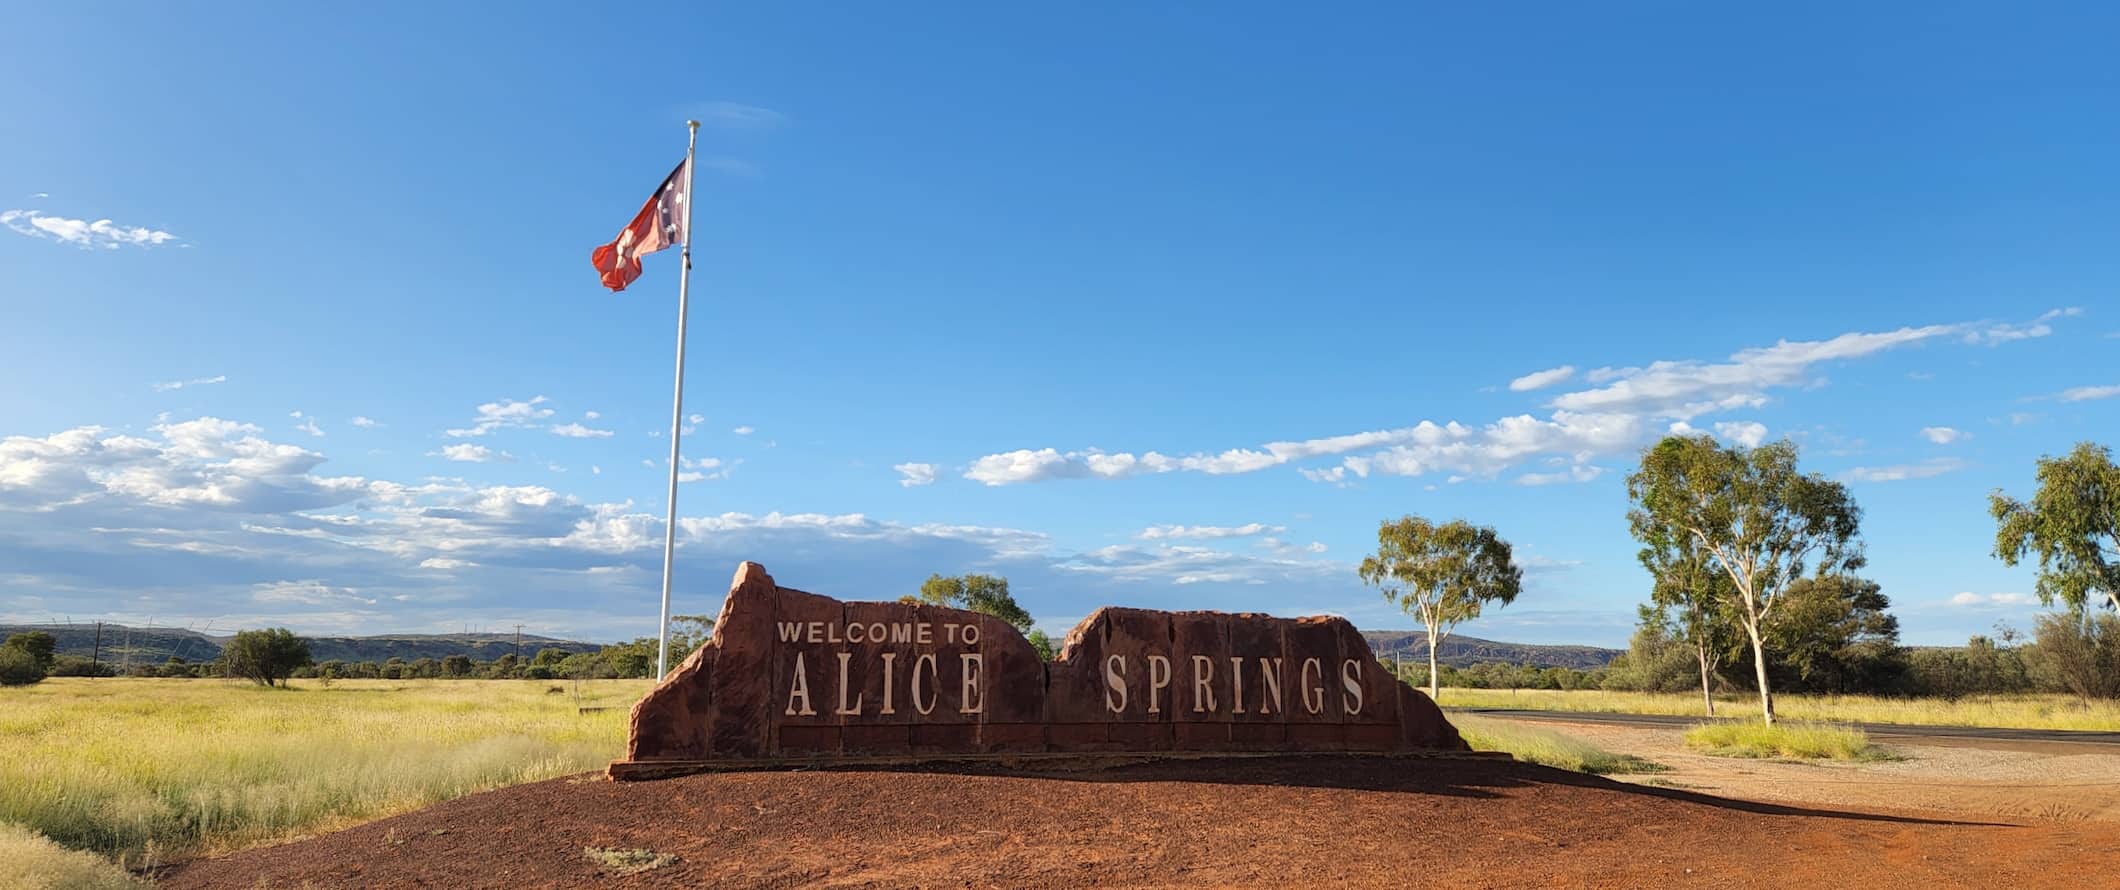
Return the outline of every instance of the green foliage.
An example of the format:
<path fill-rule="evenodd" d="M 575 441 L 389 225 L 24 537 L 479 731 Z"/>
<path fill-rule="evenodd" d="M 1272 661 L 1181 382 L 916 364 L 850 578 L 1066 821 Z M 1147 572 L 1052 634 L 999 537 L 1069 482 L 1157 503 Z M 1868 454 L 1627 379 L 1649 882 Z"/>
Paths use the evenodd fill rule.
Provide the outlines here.
<path fill-rule="evenodd" d="M 223 649 L 222 660 L 228 676 L 247 678 L 260 685 L 284 684 L 296 669 L 312 663 L 308 641 L 283 628 L 239 631 Z"/>
<path fill-rule="evenodd" d="M 2038 490 L 2029 504 L 2010 498 L 1998 489 L 1990 495 L 1990 513 L 1998 524 L 1994 554 L 2007 565 L 2015 566 L 2028 555 L 2037 555 L 2039 571 L 2036 592 L 2049 606 L 2057 599 L 2073 611 L 2085 608 L 2096 597 L 2120 611 L 2120 466 L 2115 465 L 2109 448 L 2085 441 L 2064 458 L 2042 457 L 2037 463 Z"/>
<path fill-rule="evenodd" d="M 1954 701 L 1967 696 L 2007 694 L 2033 691 L 2035 686 L 2024 647 L 2012 645 L 2017 639 L 2016 631 L 2006 631 L 2001 646 L 1986 636 L 1973 636 L 1965 647 L 1913 649 L 1905 653 L 1906 669 L 1901 685 L 1905 693 Z"/>
<path fill-rule="evenodd" d="M 1776 757 L 1862 761 L 1893 759 L 1890 754 L 1868 743 L 1866 734 L 1857 728 L 1813 723 L 1768 724 L 1748 721 L 1729 721 L 1696 726 L 1685 734 L 1686 745 L 1716 756 L 1772 758 Z"/>
<path fill-rule="evenodd" d="M 99 663 L 87 657 L 60 655 L 56 657 L 49 676 L 60 677 L 104 677 L 115 676 L 116 672 L 111 665 Z"/>
<path fill-rule="evenodd" d="M 22 686 L 41 682 L 47 675 L 45 670 L 28 650 L 12 646 L 0 646 L 0 686 Z"/>
<path fill-rule="evenodd" d="M 1765 637 L 1774 626 L 1788 587 L 1809 572 L 1823 576 L 1851 572 L 1864 564 L 1859 538 L 1860 511 L 1841 484 L 1797 470 L 1797 448 L 1786 440 L 1754 448 L 1720 446 L 1712 436 L 1670 436 L 1644 452 L 1639 469 L 1627 479 L 1630 497 L 1636 505 L 1629 521 L 1655 542 L 1691 537 L 1700 557 L 1721 570 L 1731 583 L 1714 594 L 1722 614 L 1730 615 L 1747 634 L 1764 721 L 1771 724 L 1774 716 Z"/>
<path fill-rule="evenodd" d="M 1057 653 L 1057 647 L 1053 640 L 1042 630 L 1031 630 L 1026 639 L 1039 654 L 1042 660 L 1051 661 Z"/>
<path fill-rule="evenodd" d="M 19 649 L 29 654 L 35 659 L 42 670 L 49 672 L 55 663 L 57 640 L 50 634 L 40 630 L 10 635 L 0 646 Z"/>
<path fill-rule="evenodd" d="M 551 667 L 558 665 L 566 659 L 571 653 L 566 650 L 557 648 L 545 648 L 540 650 L 532 660 L 532 665 Z"/>
<path fill-rule="evenodd" d="M 2035 629 L 2036 638 L 2035 659 L 2039 672 L 2050 678 L 2053 684 L 2085 699 L 2120 700 L 2120 617 L 2110 614 L 2093 615 L 2080 612 L 2073 614 L 2051 614 L 2039 616 Z"/>
<path fill-rule="evenodd" d="M 1770 672 L 1777 688 L 1816 693 L 1878 692 L 1897 688 L 1906 665 L 1898 641 L 1898 621 L 1886 611 L 1890 604 L 1876 583 L 1849 575 L 1799 578 L 1785 590 L 1779 619 L 1765 632 Z M 1731 660 L 1742 658 L 1740 645 L 1732 645 Z"/>
<path fill-rule="evenodd" d="M 1692 643 L 1676 638 L 1662 611 L 1643 606 L 1642 622 L 1631 639 L 1629 649 L 1610 663 L 1603 673 L 1601 688 L 1613 690 L 1668 693 L 1689 691 L 1700 685 L 1698 652 Z"/>
<path fill-rule="evenodd" d="M 0 821 L 0 886 L 17 890 L 149 890 L 150 885 L 137 881 L 116 863 L 89 852 L 66 849 L 26 826 Z"/>
<path fill-rule="evenodd" d="M 1013 600 L 1006 577 L 977 574 L 949 577 L 934 574 L 922 584 L 918 595 L 922 602 L 967 610 L 995 617 L 1015 627 L 1020 632 L 1029 633 L 1034 623 L 1032 616 Z"/>
<path fill-rule="evenodd" d="M 1514 561 L 1512 547 L 1490 527 L 1476 526 L 1462 519 L 1436 524 L 1422 517 L 1409 515 L 1379 524 L 1377 552 L 1366 557 L 1357 569 L 1364 583 L 1378 587 L 1386 600 L 1419 618 L 1426 627 L 1430 666 L 1430 696 L 1439 688 L 1440 674 L 1436 659 L 1437 647 L 1456 623 L 1477 618 L 1488 604 L 1508 605 L 1521 591 L 1522 571 Z"/>
<path fill-rule="evenodd" d="M 440 672 L 442 676 L 452 678 L 460 678 L 470 676 L 473 668 L 473 661 L 467 656 L 459 654 L 447 656 L 440 660 Z"/>

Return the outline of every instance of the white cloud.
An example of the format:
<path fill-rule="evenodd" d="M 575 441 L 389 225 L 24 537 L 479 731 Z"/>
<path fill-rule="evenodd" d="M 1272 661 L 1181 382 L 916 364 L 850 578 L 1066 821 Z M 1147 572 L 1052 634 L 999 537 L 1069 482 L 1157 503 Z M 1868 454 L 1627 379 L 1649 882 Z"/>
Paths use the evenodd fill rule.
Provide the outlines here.
<path fill-rule="evenodd" d="M 263 603 L 290 603 L 306 605 L 327 605 L 336 602 L 349 602 L 371 606 L 378 602 L 375 598 L 363 596 L 355 588 L 331 586 L 317 580 L 264 582 L 254 586 L 253 599 Z"/>
<path fill-rule="evenodd" d="M 1191 539 L 1215 539 L 1280 534 L 1287 530 L 1283 527 L 1254 522 L 1239 526 L 1192 526 L 1178 525 L 1152 526 L 1141 531 L 1136 537 L 1142 540 Z"/>
<path fill-rule="evenodd" d="M 379 422 L 364 416 L 354 416 L 349 422 L 354 426 L 364 428 L 371 428 L 381 426 Z"/>
<path fill-rule="evenodd" d="M 2047 323 L 2060 318 L 2077 316 L 2083 313 L 2081 307 L 2068 307 L 2050 310 L 2031 322 L 2018 324 L 1999 323 L 1967 331 L 1964 336 L 1965 343 L 1994 346 L 2003 343 L 2049 336 L 2053 328 Z"/>
<path fill-rule="evenodd" d="M 321 430 L 314 417 L 304 419 L 303 423 L 296 426 L 295 429 L 309 434 L 314 437 L 323 437 L 327 434 Z M 299 412 L 296 412 L 296 416 L 299 416 Z"/>
<path fill-rule="evenodd" d="M 1541 473 L 1528 473 L 1518 476 L 1516 480 L 1520 485 L 1535 486 L 1573 482 L 1586 482 L 1594 480 L 1603 474 L 1605 468 L 1593 465 L 1576 465 L 1564 471 Z"/>
<path fill-rule="evenodd" d="M 2032 595 L 2019 592 L 1992 593 L 1983 595 L 1968 591 L 1959 593 L 1950 598 L 1949 603 L 1954 606 L 1977 608 L 1990 608 L 2037 605 L 2038 600 Z"/>
<path fill-rule="evenodd" d="M 753 434 L 756 428 L 748 425 L 735 427 L 732 431 L 735 435 L 746 436 Z"/>
<path fill-rule="evenodd" d="M 1907 464 L 1876 467 L 1855 467 L 1842 474 L 1843 480 L 1865 482 L 1885 482 L 1934 477 L 1963 469 L 1969 465 L 1965 462 L 1954 458 L 1937 458 L 1915 464 Z"/>
<path fill-rule="evenodd" d="M 2097 400 L 2120 396 L 2120 385 L 2108 385 L 2104 386 L 2087 386 L 2071 388 L 2052 397 L 2061 401 L 2074 402 Z"/>
<path fill-rule="evenodd" d="M 141 227 L 120 226 L 107 219 L 91 221 L 47 215 L 33 210 L 9 210 L 0 213 L 0 224 L 20 234 L 59 241 L 85 248 L 117 249 L 122 246 L 156 246 L 177 240 L 177 236 L 169 232 Z"/>
<path fill-rule="evenodd" d="M 729 101 L 712 101 L 697 108 L 697 117 L 704 124 L 727 130 L 765 130 L 777 128 L 787 123 L 788 117 L 783 113 L 764 107 Z"/>
<path fill-rule="evenodd" d="M 601 471 L 600 466 L 596 465 L 592 465 L 591 469 L 592 475 L 600 475 Z"/>
<path fill-rule="evenodd" d="M 584 419 L 591 420 L 599 419 L 601 416 L 600 412 L 592 410 L 584 412 Z"/>
<path fill-rule="evenodd" d="M 544 396 L 540 395 L 526 401 L 508 399 L 482 404 L 477 407 L 475 419 L 471 427 L 445 430 L 445 435 L 458 438 L 484 436 L 498 429 L 532 427 L 555 413 L 552 409 L 537 407 L 549 400 Z"/>
<path fill-rule="evenodd" d="M 504 451 L 495 451 L 483 445 L 472 443 L 459 443 L 443 447 L 437 454 L 451 461 L 481 463 L 500 461 L 512 461 L 514 456 Z"/>
<path fill-rule="evenodd" d="M 893 470 L 901 474 L 900 485 L 907 488 L 929 485 L 937 480 L 937 466 L 930 463 L 902 463 L 893 466 Z"/>
<path fill-rule="evenodd" d="M 1758 447 L 1765 439 L 1768 431 L 1762 423 L 1751 421 L 1741 422 L 1718 422 L 1713 425 L 1717 437 L 1748 448 Z"/>
<path fill-rule="evenodd" d="M 1597 368 L 1585 376 L 1598 387 L 1557 395 L 1548 419 L 1519 414 L 1481 426 L 1425 421 L 1415 426 L 1185 455 L 1037 448 L 989 454 L 972 461 L 963 477 L 990 486 L 1073 478 L 1117 478 L 1182 471 L 1216 475 L 1245 473 L 1319 457 L 1345 455 L 1336 468 L 1298 467 L 1305 479 L 1338 485 L 1373 474 L 1415 476 L 1444 471 L 1454 478 L 1493 478 L 1528 459 L 1558 457 L 1576 466 L 1561 476 L 1551 472 L 1528 473 L 1521 481 L 1535 484 L 1596 478 L 1595 457 L 1627 453 L 1641 446 L 1659 426 L 1676 431 L 1694 430 L 1686 421 L 1704 414 L 1765 405 L 1770 388 L 1821 384 L 1814 366 L 1940 338 L 1997 329 L 1991 322 L 1905 327 L 1887 332 L 1853 332 L 1819 341 L 1780 341 L 1772 346 L 1740 350 L 1723 363 L 1660 360 L 1645 367 Z M 1727 422 L 1714 425 L 1721 436 L 1742 443 L 1763 441 L 1767 429 L 1757 422 Z"/>
<path fill-rule="evenodd" d="M 680 471 L 677 476 L 679 483 L 685 483 L 726 479 L 728 474 L 740 461 L 726 462 L 719 458 L 708 457 L 698 459 L 680 458 Z"/>
<path fill-rule="evenodd" d="M 694 433 L 704 421 L 703 415 L 697 414 L 692 414 L 687 417 L 685 422 L 681 427 L 680 431 L 682 435 L 689 435 Z"/>
<path fill-rule="evenodd" d="M 217 375 L 212 377 L 153 383 L 152 388 L 158 392 L 179 390 L 184 388 L 223 383 L 227 380 L 226 375 Z"/>
<path fill-rule="evenodd" d="M 1532 391 L 1562 382 L 1573 376 L 1576 370 L 1573 365 L 1564 365 L 1554 368 L 1535 372 L 1513 379 L 1508 385 L 1509 390 L 1517 392 Z"/>
<path fill-rule="evenodd" d="M 1943 445 L 1951 444 L 1971 437 L 1970 433 L 1947 426 L 1923 427 L 1920 431 L 1921 436 L 1934 444 Z"/>
<path fill-rule="evenodd" d="M 552 426 L 550 430 L 555 435 L 572 438 L 607 438 L 615 435 L 614 431 L 588 428 L 578 422 Z"/>

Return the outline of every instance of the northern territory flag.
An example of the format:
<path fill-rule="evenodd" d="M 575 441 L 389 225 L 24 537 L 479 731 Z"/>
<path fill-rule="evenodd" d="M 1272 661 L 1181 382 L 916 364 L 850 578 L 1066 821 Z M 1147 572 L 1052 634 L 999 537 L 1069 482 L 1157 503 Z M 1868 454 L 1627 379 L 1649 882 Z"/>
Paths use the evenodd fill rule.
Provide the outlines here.
<path fill-rule="evenodd" d="M 677 166 L 613 242 L 593 248 L 592 259 L 604 285 L 613 291 L 621 291 L 641 274 L 641 256 L 688 241 L 686 206 L 689 159 Z"/>

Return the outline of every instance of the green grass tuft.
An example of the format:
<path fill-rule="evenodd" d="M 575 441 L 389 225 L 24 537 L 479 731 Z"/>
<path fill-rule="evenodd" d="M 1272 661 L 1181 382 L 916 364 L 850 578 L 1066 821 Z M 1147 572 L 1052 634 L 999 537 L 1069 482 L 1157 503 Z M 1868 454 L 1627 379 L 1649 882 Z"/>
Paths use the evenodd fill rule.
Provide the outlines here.
<path fill-rule="evenodd" d="M 1556 732 L 1519 725 L 1508 721 L 1463 714 L 1453 714 L 1448 718 L 1474 750 L 1507 752 L 1520 760 L 1566 770 L 1595 774 L 1617 774 L 1659 772 L 1668 767 L 1633 756 L 1611 752 L 1584 741 Z"/>
<path fill-rule="evenodd" d="M 1849 761 L 1869 761 L 1893 759 L 1889 753 L 1869 743 L 1865 733 L 1855 728 L 1825 724 L 1781 722 L 1770 726 L 1760 722 L 1729 721 L 1697 725 L 1684 735 L 1687 746 L 1717 756 L 1774 758 L 1829 759 Z"/>
<path fill-rule="evenodd" d="M 14 890 L 146 890 L 148 885 L 134 880 L 128 873 L 113 862 L 91 853 L 64 849 L 26 826 L 0 821 L 0 886 Z"/>

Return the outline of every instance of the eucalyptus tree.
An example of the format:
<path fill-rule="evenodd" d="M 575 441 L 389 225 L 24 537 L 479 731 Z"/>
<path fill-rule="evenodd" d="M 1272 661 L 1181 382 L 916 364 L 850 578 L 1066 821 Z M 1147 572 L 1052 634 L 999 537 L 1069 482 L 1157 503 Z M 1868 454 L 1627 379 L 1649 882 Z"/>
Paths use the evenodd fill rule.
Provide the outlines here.
<path fill-rule="evenodd" d="M 1378 551 L 1364 559 L 1357 571 L 1366 584 L 1378 587 L 1386 599 L 1421 620 L 1427 632 L 1430 698 L 1439 693 L 1438 648 L 1454 625 L 1478 617 L 1488 603 L 1507 605 L 1521 591 L 1522 569 L 1514 562 L 1512 547 L 1491 528 L 1456 520 L 1439 524 L 1411 515 L 1380 523 Z"/>
<path fill-rule="evenodd" d="M 2095 597 L 2120 612 L 2120 467 L 2115 466 L 2109 448 L 2085 441 L 2064 458 L 2042 457 L 2037 463 L 2038 490 L 2029 504 L 2010 498 L 1998 489 L 1990 495 L 1990 512 L 1998 524 L 1994 554 L 2007 565 L 2015 566 L 2028 555 L 2037 555 L 2039 567 L 2036 591 L 2044 604 L 2051 605 L 2057 599 L 2081 616 Z"/>
<path fill-rule="evenodd" d="M 1638 554 L 1639 561 L 1652 576 L 1651 607 L 1644 616 L 1653 616 L 1694 650 L 1706 716 L 1715 716 L 1711 682 L 1737 632 L 1727 606 L 1732 600 L 1729 576 L 1721 570 L 1695 537 L 1666 524 L 1640 506 L 1642 495 L 1630 478 L 1629 493 L 1637 507 L 1628 513 L 1632 535 L 1644 545 Z"/>
<path fill-rule="evenodd" d="M 1627 481 L 1642 524 L 1655 529 L 1656 538 L 1684 538 L 1728 578 L 1729 584 L 1711 593 L 1744 631 L 1752 653 L 1764 722 L 1773 724 L 1774 714 L 1765 640 L 1787 588 L 1810 571 L 1823 575 L 1853 571 L 1863 564 L 1859 532 L 1860 511 L 1842 484 L 1797 469 L 1797 448 L 1786 440 L 1749 449 L 1739 446 L 1723 447 L 1712 436 L 1671 436 L 1644 451 L 1639 469 Z"/>

